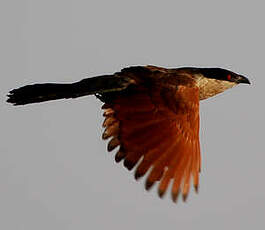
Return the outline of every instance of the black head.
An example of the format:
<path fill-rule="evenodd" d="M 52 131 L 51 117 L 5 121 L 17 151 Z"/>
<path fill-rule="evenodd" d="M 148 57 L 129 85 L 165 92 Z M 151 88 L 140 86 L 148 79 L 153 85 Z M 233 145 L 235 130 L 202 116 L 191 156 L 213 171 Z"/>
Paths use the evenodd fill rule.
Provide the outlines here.
<path fill-rule="evenodd" d="M 199 71 L 202 74 L 206 77 L 208 78 L 220 80 L 231 82 L 234 82 L 238 84 L 241 83 L 250 84 L 250 81 L 245 77 L 228 70 L 220 68 L 200 68 Z"/>

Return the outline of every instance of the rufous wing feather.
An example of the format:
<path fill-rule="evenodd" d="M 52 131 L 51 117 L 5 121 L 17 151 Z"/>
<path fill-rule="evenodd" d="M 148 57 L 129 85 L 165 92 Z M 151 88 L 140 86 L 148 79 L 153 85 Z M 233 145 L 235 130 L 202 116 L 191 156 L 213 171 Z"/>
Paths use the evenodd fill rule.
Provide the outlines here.
<path fill-rule="evenodd" d="M 198 89 L 184 86 L 178 86 L 178 88 L 168 88 L 158 87 L 151 90 L 143 87 L 127 95 L 117 96 L 111 104 L 104 104 L 104 110 L 105 121 L 102 126 L 106 128 L 103 134 L 103 140 L 112 137 L 108 145 L 109 152 L 118 146 L 120 147 L 114 159 L 118 162 L 124 159 L 124 166 L 130 170 L 136 166 L 135 175 L 136 179 L 145 175 L 149 169 L 150 172 L 146 180 L 146 190 L 150 189 L 155 182 L 159 182 L 158 191 L 159 196 L 163 197 L 172 180 L 172 198 L 175 202 L 179 193 L 182 193 L 184 202 L 189 192 L 191 178 L 193 177 L 194 186 L 197 192 L 199 182 L 200 160 L 199 129 L 199 94 Z"/>

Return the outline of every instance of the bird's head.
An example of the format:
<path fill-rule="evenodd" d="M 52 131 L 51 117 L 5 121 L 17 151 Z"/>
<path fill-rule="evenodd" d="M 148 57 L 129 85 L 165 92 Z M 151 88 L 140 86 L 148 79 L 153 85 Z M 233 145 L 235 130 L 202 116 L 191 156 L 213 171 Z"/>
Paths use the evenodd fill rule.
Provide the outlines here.
<path fill-rule="evenodd" d="M 219 80 L 224 81 L 231 82 L 237 84 L 241 83 L 250 84 L 250 81 L 245 77 L 228 70 L 220 68 L 200 68 L 200 73 L 205 77 L 211 79 Z"/>
<path fill-rule="evenodd" d="M 205 99 L 215 95 L 224 91 L 227 89 L 231 88 L 236 85 L 242 83 L 246 84 L 250 84 L 250 81 L 245 77 L 236 73 L 232 72 L 232 71 L 220 68 L 195 68 L 194 70 L 194 74 L 196 77 L 196 83 L 200 90 L 200 100 Z"/>

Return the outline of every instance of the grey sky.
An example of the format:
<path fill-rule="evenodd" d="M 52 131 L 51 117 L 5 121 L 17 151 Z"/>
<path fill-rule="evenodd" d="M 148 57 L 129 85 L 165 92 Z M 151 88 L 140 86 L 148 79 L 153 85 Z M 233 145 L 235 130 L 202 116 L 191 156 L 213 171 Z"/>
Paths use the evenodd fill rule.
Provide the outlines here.
<path fill-rule="evenodd" d="M 265 173 L 264 128 L 264 86 L 265 82 L 264 73 L 265 34 L 264 29 L 264 4 L 260 1 L 147 1 L 141 0 L 127 1 L 35 0 L 20 0 L 1 3 L 0 11 L 1 36 L 0 41 L 1 81 L 0 90 L 2 97 L 0 104 L 1 117 L 0 174 L 0 229 L 10 230 L 73 229 L 184 229 L 263 229 L 265 224 L 265 186 L 263 181 Z M 187 204 L 180 202 L 176 205 L 167 197 L 160 201 L 154 188 L 150 193 L 144 190 L 143 182 L 134 182 L 133 174 L 114 162 L 113 155 L 106 152 L 106 143 L 101 140 L 101 124 L 103 120 L 100 101 L 93 97 L 86 97 L 74 100 L 64 100 L 20 107 L 13 107 L 5 103 L 5 95 L 10 89 L 36 82 L 64 82 L 77 81 L 83 78 L 118 71 L 125 66 L 151 64 L 168 67 L 187 66 L 217 66 L 229 69 L 249 77 L 252 85 L 241 85 L 218 96 L 201 103 L 201 130 L 202 168 L 199 196 L 191 191 Z"/>

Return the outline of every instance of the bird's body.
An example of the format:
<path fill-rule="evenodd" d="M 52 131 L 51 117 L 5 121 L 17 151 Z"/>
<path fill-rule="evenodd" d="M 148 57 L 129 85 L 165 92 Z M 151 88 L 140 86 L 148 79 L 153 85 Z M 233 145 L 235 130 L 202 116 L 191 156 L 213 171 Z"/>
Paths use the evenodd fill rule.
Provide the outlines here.
<path fill-rule="evenodd" d="M 240 83 L 249 83 L 247 78 L 227 70 L 218 68 L 198 68 L 190 67 L 171 69 L 153 66 L 137 66 L 124 69 L 114 74 L 85 79 L 79 82 L 70 84 L 40 84 L 25 86 L 10 92 L 8 102 L 18 105 L 65 98 L 74 98 L 94 94 L 104 103 L 103 107 L 105 119 L 103 126 L 105 130 L 103 134 L 103 139 L 110 139 L 108 146 L 108 152 L 119 147 L 115 157 L 116 162 L 123 160 L 124 166 L 130 170 L 136 166 L 135 176 L 136 180 L 150 171 L 146 181 L 146 188 L 149 189 L 154 183 L 159 181 L 159 196 L 163 196 L 172 180 L 172 187 L 171 192 L 174 202 L 181 191 L 185 201 L 189 191 L 191 178 L 193 178 L 193 183 L 196 190 L 198 189 L 201 164 L 199 137 L 199 101 L 213 96 Z"/>

